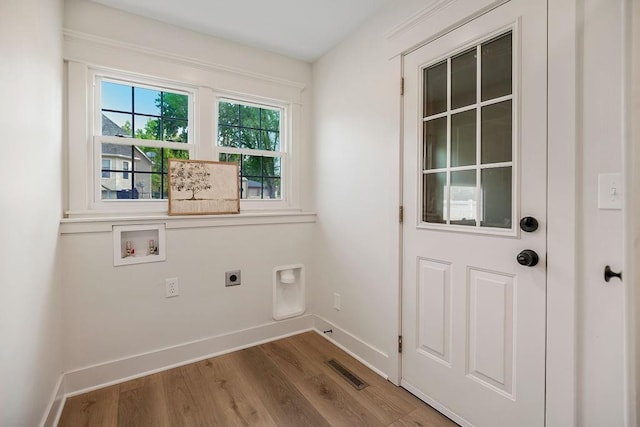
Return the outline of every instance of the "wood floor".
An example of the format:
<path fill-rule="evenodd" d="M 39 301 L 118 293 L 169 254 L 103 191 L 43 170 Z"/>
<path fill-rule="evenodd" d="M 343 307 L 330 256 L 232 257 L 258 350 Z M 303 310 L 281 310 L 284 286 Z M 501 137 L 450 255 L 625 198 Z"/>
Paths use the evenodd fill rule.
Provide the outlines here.
<path fill-rule="evenodd" d="M 409 393 L 382 378 L 313 331 L 173 369 L 67 399 L 59 424 L 60 427 L 97 426 L 289 426 L 301 427 L 322 426 L 412 426 L 435 427 L 457 425 Z M 370 385 L 359 392 L 325 362 L 334 358 Z"/>

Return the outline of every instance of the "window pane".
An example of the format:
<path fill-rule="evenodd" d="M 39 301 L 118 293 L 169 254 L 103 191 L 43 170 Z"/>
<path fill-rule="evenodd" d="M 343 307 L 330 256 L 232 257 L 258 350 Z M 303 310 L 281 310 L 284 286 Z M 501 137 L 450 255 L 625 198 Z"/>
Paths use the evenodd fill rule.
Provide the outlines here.
<path fill-rule="evenodd" d="M 472 165 L 476 164 L 476 109 L 456 114 L 451 116 L 451 166 L 454 167 Z"/>
<path fill-rule="evenodd" d="M 482 164 L 502 162 L 507 162 L 512 160 L 512 103 L 510 100 L 487 106 L 482 108 L 481 115 L 481 148 L 481 152 Z"/>
<path fill-rule="evenodd" d="M 446 62 L 444 62 L 424 70 L 424 107 L 423 116 L 425 117 L 446 111 L 447 107 L 447 66 Z"/>
<path fill-rule="evenodd" d="M 162 95 L 162 102 L 161 104 L 162 108 L 161 115 L 165 118 L 173 118 L 177 119 L 188 120 L 188 96 L 180 94 L 163 92 Z"/>
<path fill-rule="evenodd" d="M 280 130 L 280 111 L 276 110 L 265 109 L 261 109 L 261 119 L 262 129 L 278 131 Z"/>
<path fill-rule="evenodd" d="M 101 81 L 101 108 L 104 110 L 113 110 L 125 112 L 132 112 L 132 86 L 114 83 L 106 81 Z"/>
<path fill-rule="evenodd" d="M 239 172 L 240 170 L 241 155 L 237 154 L 220 153 L 219 157 L 219 161 L 224 162 L 229 162 L 238 164 L 239 168 Z"/>
<path fill-rule="evenodd" d="M 163 172 L 166 173 L 168 172 L 168 159 L 189 159 L 189 153 L 187 150 L 183 150 L 169 149 L 162 149 L 164 161 L 163 162 Z"/>
<path fill-rule="evenodd" d="M 493 227 L 510 229 L 512 225 L 512 167 L 502 167 L 500 168 L 494 168 L 484 169 L 481 171 L 483 220 L 481 226 L 486 227 Z"/>
<path fill-rule="evenodd" d="M 279 132 L 275 131 L 262 131 L 261 136 L 261 142 L 260 149 L 264 150 L 273 151 L 280 151 Z"/>
<path fill-rule="evenodd" d="M 281 158 L 267 157 L 263 157 L 263 176 L 268 177 L 281 177 L 281 167 L 280 169 L 281 162 Z"/>
<path fill-rule="evenodd" d="M 111 176 L 111 171 L 110 173 L 111 167 L 111 160 L 106 158 L 105 159 L 104 153 L 101 162 L 101 166 L 102 170 L 101 174 L 102 178 L 110 178 Z"/>
<path fill-rule="evenodd" d="M 188 142 L 188 122 L 184 120 L 176 120 L 164 119 L 163 122 L 163 132 L 164 136 L 163 140 L 167 141 L 180 142 Z"/>
<path fill-rule="evenodd" d="M 280 188 L 281 182 L 280 178 L 264 178 L 263 183 L 262 199 L 281 199 L 281 190 Z"/>
<path fill-rule="evenodd" d="M 224 125 L 219 125 L 218 130 L 218 145 L 225 147 L 232 147 L 239 148 L 240 144 L 239 129 L 236 127 L 232 127 Z"/>
<path fill-rule="evenodd" d="M 451 61 L 451 109 L 455 109 L 476 103 L 476 60 L 477 50 L 474 48 L 469 51 L 452 58 Z"/>
<path fill-rule="evenodd" d="M 260 108 L 242 105 L 240 105 L 240 126 L 258 129 L 260 128 Z"/>
<path fill-rule="evenodd" d="M 450 201 L 450 223 L 460 225 L 476 226 L 476 208 L 477 202 L 476 179 L 476 169 L 471 170 L 451 172 Z"/>
<path fill-rule="evenodd" d="M 244 155 L 242 161 L 241 169 L 241 173 L 243 177 L 249 176 L 254 177 L 262 177 L 262 163 L 263 157 L 259 156 L 252 156 Z"/>
<path fill-rule="evenodd" d="M 512 34 L 508 33 L 492 41 L 486 43 L 482 45 L 481 50 L 482 75 L 481 76 L 481 97 L 483 101 L 511 94 L 512 92 Z"/>
<path fill-rule="evenodd" d="M 428 121 L 424 123 L 424 169 L 432 169 L 445 168 L 447 165 L 447 121 L 446 116 L 438 119 Z"/>
<path fill-rule="evenodd" d="M 259 141 L 260 137 L 260 131 L 253 129 L 247 129 L 241 128 L 240 132 L 241 136 L 241 147 L 244 148 L 255 149 L 259 149 L 260 143 Z"/>
<path fill-rule="evenodd" d="M 161 91 L 137 87 L 136 87 L 134 89 L 134 112 L 137 114 L 144 114 L 160 116 L 161 112 L 160 110 L 161 100 Z"/>
<path fill-rule="evenodd" d="M 134 118 L 134 137 L 136 138 L 154 140 L 161 140 L 161 128 L 160 119 L 150 117 L 146 116 L 142 116 L 136 115 Z"/>
<path fill-rule="evenodd" d="M 242 176 L 241 181 L 241 199 L 261 199 L 263 190 L 262 185 L 262 178 L 253 176 Z"/>
<path fill-rule="evenodd" d="M 108 143 L 101 143 L 101 165 L 103 170 L 101 174 L 101 199 L 127 199 L 136 198 L 137 192 L 132 188 L 132 184 L 129 173 L 125 174 L 130 168 L 132 153 L 132 146 L 121 145 Z"/>
<path fill-rule="evenodd" d="M 422 221 L 430 223 L 445 223 L 446 211 L 446 195 L 445 191 L 446 181 L 446 172 L 439 172 L 441 173 L 426 174 L 423 178 L 423 210 Z"/>
<path fill-rule="evenodd" d="M 135 156 L 133 168 L 135 172 L 135 187 L 139 192 L 139 198 L 150 199 L 162 199 L 167 197 L 167 183 L 168 159 L 172 158 L 189 159 L 189 154 L 188 150 L 179 150 L 156 147 L 135 146 Z"/>
<path fill-rule="evenodd" d="M 218 115 L 219 113 L 218 122 L 220 125 L 239 126 L 239 104 L 235 104 L 228 102 L 224 102 L 220 101 L 219 104 L 219 108 Z"/>
<path fill-rule="evenodd" d="M 103 112 L 101 116 L 102 120 L 102 135 L 109 136 L 132 136 L 132 115 L 130 114 L 107 112 Z"/>

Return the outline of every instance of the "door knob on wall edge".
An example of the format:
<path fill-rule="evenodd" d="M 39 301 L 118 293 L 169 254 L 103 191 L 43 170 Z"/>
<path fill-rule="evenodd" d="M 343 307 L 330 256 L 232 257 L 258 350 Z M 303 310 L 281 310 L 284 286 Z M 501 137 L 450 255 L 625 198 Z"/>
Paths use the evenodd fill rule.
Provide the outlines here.
<path fill-rule="evenodd" d="M 529 249 L 525 249 L 518 254 L 516 258 L 518 263 L 524 266 L 532 267 L 536 265 L 539 261 L 539 257 L 535 251 Z"/>
<path fill-rule="evenodd" d="M 606 282 L 610 281 L 612 277 L 616 277 L 622 281 L 622 272 L 616 273 L 612 271 L 609 265 L 607 265 L 604 270 L 604 278 Z"/>

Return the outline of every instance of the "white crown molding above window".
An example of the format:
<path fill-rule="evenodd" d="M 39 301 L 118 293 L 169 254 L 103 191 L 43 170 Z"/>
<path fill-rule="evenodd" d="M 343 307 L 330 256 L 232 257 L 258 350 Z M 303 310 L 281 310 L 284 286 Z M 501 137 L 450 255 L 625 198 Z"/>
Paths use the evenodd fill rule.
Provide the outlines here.
<path fill-rule="evenodd" d="M 147 56 L 181 65 L 198 68 L 208 71 L 215 71 L 229 73 L 237 76 L 241 76 L 259 80 L 269 83 L 300 90 L 305 89 L 306 85 L 303 83 L 275 77 L 217 63 L 210 62 L 187 56 L 167 52 L 131 43 L 124 42 L 69 29 L 64 29 L 63 32 L 65 43 L 65 59 L 74 60 L 80 60 L 71 45 L 77 45 L 96 48 L 109 48 L 119 50 L 123 50 Z"/>

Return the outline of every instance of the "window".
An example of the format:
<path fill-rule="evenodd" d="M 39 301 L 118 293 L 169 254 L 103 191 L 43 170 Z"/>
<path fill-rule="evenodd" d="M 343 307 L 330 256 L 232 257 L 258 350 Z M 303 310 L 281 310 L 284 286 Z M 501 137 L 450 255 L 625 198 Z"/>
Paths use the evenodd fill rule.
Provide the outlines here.
<path fill-rule="evenodd" d="M 283 199 L 283 173 L 284 151 L 282 141 L 284 109 L 263 105 L 247 103 L 228 99 L 219 99 L 218 104 L 218 133 L 217 137 L 218 157 L 220 161 L 233 162 L 239 165 L 241 183 L 240 188 L 240 199 L 279 200 Z"/>
<path fill-rule="evenodd" d="M 103 178 L 110 178 L 111 176 L 111 171 L 110 173 L 111 167 L 111 160 L 109 159 L 105 159 L 103 158 L 101 162 L 102 169 L 101 176 Z"/>
<path fill-rule="evenodd" d="M 147 70 L 136 69 L 136 63 L 129 72 L 116 70 L 122 60 L 115 54 L 103 68 L 93 67 L 81 60 L 68 62 L 68 110 L 70 129 L 68 156 L 68 207 L 65 213 L 69 218 L 80 218 L 98 215 L 119 217 L 166 214 L 168 207 L 168 162 L 170 158 L 235 162 L 240 167 L 241 210 L 245 212 L 269 212 L 299 209 L 300 192 L 296 184 L 300 171 L 292 150 L 294 140 L 300 140 L 301 118 L 300 85 L 296 83 L 284 88 L 268 79 L 256 78 L 255 93 L 238 98 L 222 86 L 218 91 L 209 85 L 214 82 L 230 86 L 230 90 L 246 84 L 247 76 L 226 76 L 220 80 L 218 69 L 209 69 L 196 73 L 189 63 L 177 65 L 189 80 L 176 80 L 175 72 L 165 72 L 162 60 L 148 58 L 157 65 L 157 76 L 150 77 Z"/>
<path fill-rule="evenodd" d="M 422 156 L 422 223 L 455 225 L 470 229 L 486 228 L 511 229 L 513 225 L 513 196 L 514 140 L 513 123 L 514 115 L 512 33 L 509 32 L 423 69 Z"/>
<path fill-rule="evenodd" d="M 187 159 L 192 157 L 193 145 L 191 141 L 190 106 L 190 92 L 175 90 L 101 77 L 97 77 L 98 98 L 100 107 L 97 112 L 96 122 L 98 126 L 94 140 L 96 153 L 100 156 L 102 167 L 100 178 L 100 200 L 155 200 L 167 198 L 167 171 L 169 158 Z"/>

